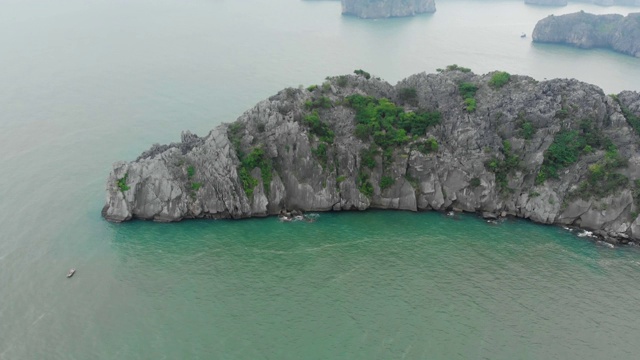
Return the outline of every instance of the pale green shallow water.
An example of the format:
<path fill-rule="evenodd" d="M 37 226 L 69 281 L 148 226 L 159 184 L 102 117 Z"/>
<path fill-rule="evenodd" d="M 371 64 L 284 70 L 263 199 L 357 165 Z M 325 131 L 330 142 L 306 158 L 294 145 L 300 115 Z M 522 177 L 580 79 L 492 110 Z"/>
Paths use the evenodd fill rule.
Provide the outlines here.
<path fill-rule="evenodd" d="M 325 76 L 363 68 L 393 82 L 411 74 L 457 63 L 481 72 L 499 69 L 537 77 L 574 77 L 600 85 L 608 92 L 640 88 L 640 60 L 606 51 L 534 45 L 518 36 L 550 12 L 629 12 L 628 8 L 605 8 L 576 4 L 563 8 L 528 7 L 517 1 L 439 1 L 437 14 L 386 21 L 364 21 L 340 16 L 337 2 L 164 0 L 16 1 L 0 1 L 0 296 L 0 359 L 552 359 L 633 359 L 640 350 L 637 337 L 640 321 L 636 305 L 640 297 L 640 252 L 634 248 L 607 249 L 557 228 L 520 221 L 491 226 L 471 215 L 454 220 L 435 213 L 378 212 L 322 214 L 316 223 L 280 223 L 274 218 L 239 221 L 193 221 L 176 224 L 145 223 L 109 224 L 98 216 L 104 200 L 104 182 L 113 161 L 134 158 L 154 142 L 178 141 L 181 129 L 203 134 L 284 87 L 320 83 Z M 63 277 L 70 266 L 79 270 L 71 280 Z"/>

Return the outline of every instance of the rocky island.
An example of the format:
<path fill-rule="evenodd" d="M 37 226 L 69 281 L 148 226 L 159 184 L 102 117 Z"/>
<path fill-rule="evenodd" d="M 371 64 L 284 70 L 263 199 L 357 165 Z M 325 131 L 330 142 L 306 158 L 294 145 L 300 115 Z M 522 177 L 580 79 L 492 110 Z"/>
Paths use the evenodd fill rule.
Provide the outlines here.
<path fill-rule="evenodd" d="M 640 240 L 640 93 L 628 91 L 606 96 L 599 87 L 571 79 L 540 80 L 501 72 L 479 75 L 453 64 L 435 74 L 420 73 L 409 77 L 393 86 L 358 69 L 355 74 L 332 77 L 319 86 L 286 89 L 254 106 L 231 124 L 221 124 L 203 138 L 185 131 L 179 144 L 155 145 L 131 162 L 116 162 L 107 180 L 106 204 L 102 213 L 107 220 L 118 222 L 136 218 L 167 222 L 193 218 L 234 219 L 274 215 L 283 210 L 324 211 L 364 210 L 370 208 L 408 210 L 450 210 L 483 213 L 487 216 L 516 216 L 540 223 L 572 225 L 596 231 L 611 241 Z"/>
<path fill-rule="evenodd" d="M 341 0 L 342 6 L 342 13 L 345 15 L 353 15 L 362 18 L 369 19 L 373 19 L 395 17 L 404 17 L 424 13 L 432 13 L 436 11 L 435 0 Z"/>
<path fill-rule="evenodd" d="M 527 4 L 532 5 L 553 6 L 565 6 L 568 4 L 568 0 L 525 0 L 524 3 Z"/>
<path fill-rule="evenodd" d="M 581 0 L 578 2 L 582 2 L 591 3 L 596 5 L 607 6 L 612 6 L 616 5 L 623 6 L 640 6 L 640 0 Z M 565 6 L 568 4 L 568 0 L 524 0 L 525 4 L 535 5 L 550 6 Z"/>
<path fill-rule="evenodd" d="M 608 48 L 612 50 L 640 58 L 640 13 L 632 13 L 626 16 L 614 14 L 596 15 L 583 12 L 574 13 L 558 16 L 551 15 L 541 20 L 536 24 L 532 36 L 534 42 L 567 44 L 581 48 Z"/>

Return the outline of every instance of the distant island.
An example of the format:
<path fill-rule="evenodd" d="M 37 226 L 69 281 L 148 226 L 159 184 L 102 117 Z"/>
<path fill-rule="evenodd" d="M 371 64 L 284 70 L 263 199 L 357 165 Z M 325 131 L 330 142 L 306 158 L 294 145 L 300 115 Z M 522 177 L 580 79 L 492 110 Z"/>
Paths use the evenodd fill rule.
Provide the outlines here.
<path fill-rule="evenodd" d="M 551 15 L 539 21 L 535 26 L 532 37 L 534 42 L 566 44 L 581 48 L 606 48 L 640 58 L 640 13 L 632 13 L 625 17 L 617 14 L 597 15 L 586 13 L 580 12 L 558 16 Z"/>
<path fill-rule="evenodd" d="M 612 6 L 616 5 L 625 6 L 640 6 L 640 0 L 578 0 L 577 2 L 587 3 L 591 3 L 596 5 L 607 6 Z M 535 5 L 552 6 L 565 6 L 568 4 L 568 0 L 524 0 L 525 4 Z"/>
<path fill-rule="evenodd" d="M 394 17 L 404 17 L 424 13 L 432 13 L 436 11 L 435 0 L 341 0 L 342 6 L 342 13 L 345 15 L 351 15 L 367 19 L 374 19 Z"/>
<path fill-rule="evenodd" d="M 107 181 L 107 200 L 102 214 L 107 220 L 119 222 L 136 218 L 167 222 L 191 218 L 234 219 L 275 215 L 293 210 L 310 211 L 341 211 L 373 208 L 417 211 L 428 210 L 477 212 L 486 217 L 515 216 L 541 223 L 575 226 L 591 230 L 613 243 L 640 239 L 640 93 L 628 91 L 609 96 L 596 86 L 570 79 L 542 81 L 501 71 L 478 75 L 463 67 L 451 65 L 435 74 L 422 73 L 408 77 L 394 86 L 358 69 L 354 75 L 333 76 L 320 85 L 285 89 L 258 104 L 230 124 L 222 124 L 202 138 L 185 131 L 179 144 L 155 145 L 134 161 L 115 163 Z"/>

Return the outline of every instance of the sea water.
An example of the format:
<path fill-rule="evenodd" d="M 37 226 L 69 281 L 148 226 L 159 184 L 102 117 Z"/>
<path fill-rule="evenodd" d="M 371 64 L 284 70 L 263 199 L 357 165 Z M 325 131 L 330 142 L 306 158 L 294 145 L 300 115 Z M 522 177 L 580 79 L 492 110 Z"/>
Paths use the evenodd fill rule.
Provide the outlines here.
<path fill-rule="evenodd" d="M 288 86 L 320 84 L 326 76 L 344 74 L 362 68 L 393 83 L 416 72 L 431 71 L 455 63 L 481 73 L 498 70 L 544 78 L 573 77 L 601 86 L 606 93 L 639 89 L 640 60 L 608 51 L 532 44 L 529 37 L 536 21 L 548 15 L 579 11 L 628 13 L 634 9 L 574 3 L 563 8 L 531 7 L 516 1 L 438 1 L 438 12 L 411 18 L 370 21 L 341 16 L 339 2 L 230 0 L 63 0 L 59 1 L 7 0 L 0 3 L 0 338 L 0 359 L 467 359 L 634 358 L 640 349 L 635 337 L 640 319 L 634 305 L 639 299 L 640 254 L 635 247 L 607 248 L 558 228 L 517 221 L 491 225 L 470 214 L 453 218 L 437 213 L 377 212 L 320 214 L 315 223 L 280 223 L 274 218 L 233 221 L 187 221 L 175 224 L 140 222 L 113 225 L 100 218 L 106 178 L 114 160 L 131 160 L 154 143 L 178 142 L 180 131 L 187 129 L 202 135 L 221 122 L 230 122 L 255 103 Z M 78 270 L 70 280 L 64 276 L 71 266 Z"/>

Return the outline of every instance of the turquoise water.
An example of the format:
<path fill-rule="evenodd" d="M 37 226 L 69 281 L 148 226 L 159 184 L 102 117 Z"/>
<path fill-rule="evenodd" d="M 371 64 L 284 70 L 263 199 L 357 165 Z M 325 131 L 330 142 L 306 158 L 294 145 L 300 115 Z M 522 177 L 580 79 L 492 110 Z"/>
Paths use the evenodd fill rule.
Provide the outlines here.
<path fill-rule="evenodd" d="M 534 45 L 518 36 L 550 12 L 630 12 L 630 8 L 604 8 L 579 4 L 557 9 L 524 6 L 520 1 L 439 1 L 437 14 L 385 21 L 366 21 L 340 16 L 340 3 L 285 0 L 257 1 L 98 0 L 10 1 L 0 3 L 0 224 L 0 359 L 252 359 L 451 358 L 533 359 L 632 358 L 640 349 L 634 335 L 640 326 L 634 306 L 640 295 L 635 279 L 640 275 L 640 256 L 635 248 L 606 249 L 562 230 L 520 221 L 491 226 L 469 215 L 456 220 L 433 213 L 378 212 L 322 214 L 316 223 L 280 223 L 272 218 L 241 221 L 193 221 L 176 224 L 134 223 L 111 224 L 100 219 L 106 177 L 113 161 L 134 158 L 153 143 L 177 141 L 181 130 L 188 129 L 201 135 L 286 86 L 320 83 L 326 75 L 346 73 L 360 67 L 393 82 L 413 73 L 457 63 L 481 72 L 500 69 L 542 78 L 573 77 L 598 84 L 608 92 L 639 88 L 640 60 L 602 50 L 586 51 L 556 46 Z M 70 266 L 79 270 L 71 280 L 63 277 Z"/>

